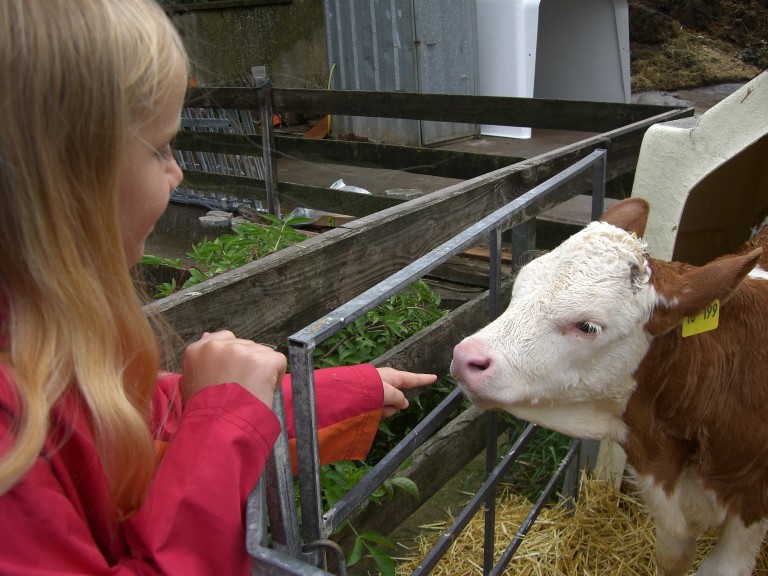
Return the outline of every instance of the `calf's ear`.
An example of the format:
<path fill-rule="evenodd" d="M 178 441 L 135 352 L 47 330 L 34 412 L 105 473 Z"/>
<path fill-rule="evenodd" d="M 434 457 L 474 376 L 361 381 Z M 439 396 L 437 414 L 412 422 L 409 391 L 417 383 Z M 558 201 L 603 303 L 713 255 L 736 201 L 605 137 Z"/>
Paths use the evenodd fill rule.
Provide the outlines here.
<path fill-rule="evenodd" d="M 652 260 L 651 280 L 656 290 L 669 305 L 658 305 L 646 326 L 649 333 L 654 336 L 662 334 L 676 327 L 688 316 L 694 316 L 704 309 L 716 299 L 722 303 L 727 300 L 745 277 L 756 265 L 762 253 L 762 248 L 758 248 L 746 254 L 722 257 L 701 267 Z"/>
<path fill-rule="evenodd" d="M 638 198 L 627 198 L 616 203 L 606 210 L 600 220 L 618 227 L 642 237 L 644 234 L 650 208 L 649 204 L 646 200 Z"/>

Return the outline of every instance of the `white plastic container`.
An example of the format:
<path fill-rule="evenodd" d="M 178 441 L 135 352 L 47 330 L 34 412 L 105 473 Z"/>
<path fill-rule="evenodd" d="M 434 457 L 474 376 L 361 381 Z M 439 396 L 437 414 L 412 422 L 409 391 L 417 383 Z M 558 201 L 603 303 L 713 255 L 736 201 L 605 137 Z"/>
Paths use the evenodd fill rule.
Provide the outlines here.
<path fill-rule="evenodd" d="M 629 32 L 627 0 L 477 0 L 478 58 L 478 94 L 483 95 L 629 103 L 630 98 Z M 525 138 L 531 137 L 531 128 L 483 125 L 480 132 L 485 135 Z"/>

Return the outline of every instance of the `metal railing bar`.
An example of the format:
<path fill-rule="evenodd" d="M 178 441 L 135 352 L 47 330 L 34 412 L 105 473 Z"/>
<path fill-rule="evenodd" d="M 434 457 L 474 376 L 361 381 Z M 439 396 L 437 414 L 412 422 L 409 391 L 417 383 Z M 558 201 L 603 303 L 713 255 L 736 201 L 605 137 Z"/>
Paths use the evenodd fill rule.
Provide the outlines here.
<path fill-rule="evenodd" d="M 299 557 L 302 549 L 302 543 L 299 534 L 298 516 L 295 504 L 291 458 L 285 421 L 285 415 L 282 388 L 278 386 L 275 391 L 273 403 L 273 409 L 280 423 L 282 430 L 276 441 L 275 445 L 265 468 L 264 474 L 267 479 L 267 485 L 272 488 L 267 493 L 267 511 L 269 515 L 272 539 L 276 547 L 280 547 L 286 553 L 295 557 Z"/>
<path fill-rule="evenodd" d="M 552 476 L 531 510 L 521 525 L 513 539 L 500 557 L 499 561 L 490 573 L 491 576 L 500 576 L 516 552 L 546 503 L 548 501 L 561 478 L 580 449 L 581 441 L 575 441 L 571 445 L 567 453 Z"/>
<path fill-rule="evenodd" d="M 593 187 L 592 197 L 591 220 L 594 221 L 598 220 L 604 211 L 605 185 L 607 165 L 605 154 L 599 160 L 594 163 L 593 168 L 593 175 L 592 179 Z"/>
<path fill-rule="evenodd" d="M 251 70 L 254 81 L 262 127 L 262 141 L 264 172 L 265 176 L 264 180 L 267 194 L 267 208 L 269 213 L 281 219 L 278 189 L 278 184 L 275 149 L 273 119 L 272 88 L 271 79 L 268 77 L 264 66 L 254 66 Z"/>
<path fill-rule="evenodd" d="M 561 185 L 582 173 L 597 162 L 604 161 L 606 150 L 596 150 L 586 157 L 510 202 L 448 241 L 314 323 L 295 333 L 288 340 L 288 349 L 292 370 L 292 384 L 294 395 L 294 412 L 296 416 L 296 434 L 302 521 L 305 542 L 323 539 L 329 535 L 325 530 L 326 524 L 323 520 L 320 481 L 312 354 L 316 344 L 331 336 L 409 285 L 417 279 L 474 244 L 491 229 L 496 237 L 504 230 L 531 218 L 553 198 L 561 197 L 564 193 L 556 194 Z M 319 566 L 324 565 L 324 559 L 314 553 L 309 561 Z M 355 492 L 355 501 L 364 492 Z M 366 483 L 370 497 L 372 484 Z M 564 196 L 569 197 L 577 193 L 573 192 Z"/>
<path fill-rule="evenodd" d="M 489 230 L 494 228 L 507 229 L 532 217 L 528 210 L 554 193 L 564 183 L 585 171 L 604 154 L 606 150 L 596 150 L 581 160 L 520 196 L 469 227 L 464 231 L 403 268 L 398 272 L 339 307 L 328 315 L 292 335 L 288 340 L 313 344 L 324 340 L 406 287 L 417 277 L 424 275 L 474 244 Z"/>
<path fill-rule="evenodd" d="M 258 547 L 249 551 L 251 558 L 251 576 L 334 576 L 333 574 L 322 569 L 302 561 L 289 555 L 264 547 Z"/>
<path fill-rule="evenodd" d="M 502 231 L 499 226 L 490 231 L 489 239 L 490 243 L 489 270 L 489 322 L 494 320 L 501 314 L 501 298 L 502 238 Z"/>
<path fill-rule="evenodd" d="M 324 531 L 330 534 L 335 530 L 366 502 L 371 493 L 385 480 L 394 474 L 413 452 L 434 434 L 455 410 L 459 408 L 463 400 L 463 393 L 457 388 L 452 392 L 435 408 L 402 440 L 358 483 L 329 509 L 323 517 Z"/>
<path fill-rule="evenodd" d="M 312 565 L 305 563 L 293 555 L 269 548 L 266 521 L 265 498 L 266 490 L 264 477 L 262 477 L 248 498 L 246 509 L 246 548 L 251 560 L 250 572 L 251 576 L 332 576 L 331 574 Z"/>
<path fill-rule="evenodd" d="M 484 543 L 483 574 L 488 574 L 494 563 L 494 553 L 496 510 L 495 502 L 496 498 L 496 484 L 491 484 L 488 489 L 485 499 L 484 526 Z M 498 429 L 498 416 L 495 411 L 487 412 L 486 451 L 485 465 L 486 469 L 486 478 L 494 477 L 494 471 L 496 466 Z"/>
<path fill-rule="evenodd" d="M 320 541 L 329 535 L 322 530 L 322 496 L 320 482 L 319 449 L 317 437 L 317 420 L 312 353 L 315 346 L 289 340 L 288 348 L 292 382 L 295 432 L 299 473 L 298 479 L 301 502 L 301 517 L 305 542 Z M 319 566 L 324 563 L 324 558 L 318 549 L 304 554 L 307 561 Z M 292 492 L 291 498 L 295 498 Z"/>
<path fill-rule="evenodd" d="M 498 484 L 502 476 L 517 459 L 527 444 L 539 429 L 535 424 L 528 424 L 505 457 L 495 468 L 494 473 L 486 479 L 484 483 L 466 506 L 461 511 L 454 522 L 430 551 L 422 560 L 413 572 L 411 576 L 419 576 L 428 574 L 432 571 L 454 542 L 456 537 L 468 524 L 485 502 L 488 492 Z"/>
<path fill-rule="evenodd" d="M 502 231 L 499 226 L 491 230 L 489 236 L 490 247 L 489 268 L 489 323 L 494 320 L 501 314 L 501 257 Z M 483 573 L 487 575 L 494 564 L 494 550 L 496 509 L 495 505 L 496 493 L 495 486 L 491 486 L 487 493 L 484 520 L 484 546 Z M 494 411 L 487 413 L 486 450 L 486 459 L 485 464 L 486 478 L 491 476 L 496 465 L 498 426 L 498 416 Z"/>

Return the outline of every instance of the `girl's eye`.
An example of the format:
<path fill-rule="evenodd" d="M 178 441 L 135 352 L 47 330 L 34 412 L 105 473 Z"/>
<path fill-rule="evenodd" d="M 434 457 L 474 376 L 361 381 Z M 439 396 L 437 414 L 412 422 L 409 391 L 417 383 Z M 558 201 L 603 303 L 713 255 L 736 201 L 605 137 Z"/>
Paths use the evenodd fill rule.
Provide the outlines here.
<path fill-rule="evenodd" d="M 155 154 L 158 159 L 164 161 L 168 161 L 173 159 L 173 151 L 170 143 L 157 150 L 156 149 Z"/>

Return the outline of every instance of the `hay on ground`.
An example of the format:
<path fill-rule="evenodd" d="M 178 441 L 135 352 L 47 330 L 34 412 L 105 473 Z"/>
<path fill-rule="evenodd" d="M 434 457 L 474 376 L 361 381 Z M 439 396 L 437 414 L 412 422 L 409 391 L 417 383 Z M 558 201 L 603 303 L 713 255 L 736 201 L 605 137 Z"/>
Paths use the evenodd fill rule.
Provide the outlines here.
<path fill-rule="evenodd" d="M 633 494 L 615 490 L 606 482 L 594 479 L 582 479 L 580 495 L 574 510 L 570 511 L 562 504 L 544 509 L 504 573 L 518 576 L 596 576 L 620 574 L 624 576 L 649 576 L 655 574 L 653 525 L 645 509 Z M 436 576 L 482 575 L 483 551 L 483 513 L 478 513 L 432 573 Z M 497 500 L 495 559 L 499 558 L 532 508 L 530 501 L 503 488 Z M 398 575 L 411 574 L 423 558 L 452 523 L 452 519 L 446 522 L 423 527 L 423 532 L 398 567 Z M 713 531 L 700 539 L 696 565 L 717 541 Z M 768 546 L 764 545 L 755 574 L 768 575 Z"/>

